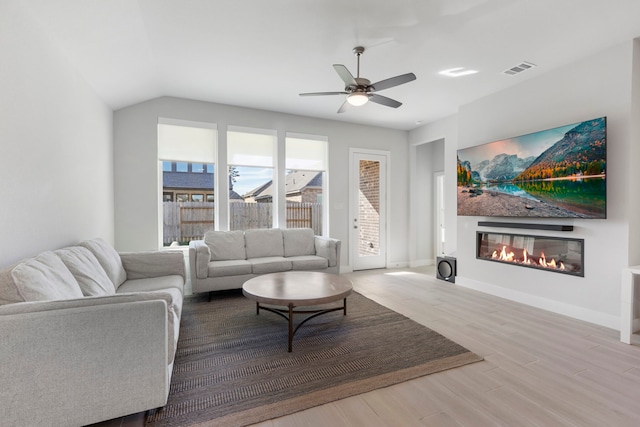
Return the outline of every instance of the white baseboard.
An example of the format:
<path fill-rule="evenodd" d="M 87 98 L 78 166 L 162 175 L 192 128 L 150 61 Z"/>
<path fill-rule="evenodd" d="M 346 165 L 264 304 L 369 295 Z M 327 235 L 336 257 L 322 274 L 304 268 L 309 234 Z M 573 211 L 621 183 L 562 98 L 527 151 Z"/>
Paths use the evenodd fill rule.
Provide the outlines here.
<path fill-rule="evenodd" d="M 350 265 L 343 265 L 341 264 L 339 271 L 340 274 L 351 273 L 354 271 Z"/>
<path fill-rule="evenodd" d="M 388 262 L 386 268 L 392 269 L 395 268 L 408 268 L 409 266 L 409 262 L 403 261 L 399 261 L 401 262 Z"/>
<path fill-rule="evenodd" d="M 414 268 L 428 266 L 435 265 L 435 261 L 432 259 L 425 259 L 421 260 L 415 260 L 410 262 L 409 265 L 410 268 Z"/>
<path fill-rule="evenodd" d="M 464 287 L 531 306 L 584 321 L 606 327 L 616 330 L 620 330 L 620 318 L 616 316 L 552 300 L 489 284 L 457 275 L 455 284 Z"/>
<path fill-rule="evenodd" d="M 398 262 L 388 262 L 385 268 L 389 269 L 400 268 L 411 268 L 424 265 L 431 265 L 434 263 L 428 264 L 414 265 L 411 263 L 404 261 Z M 351 273 L 354 271 L 351 265 L 342 265 L 341 263 L 340 269 L 340 273 Z"/>

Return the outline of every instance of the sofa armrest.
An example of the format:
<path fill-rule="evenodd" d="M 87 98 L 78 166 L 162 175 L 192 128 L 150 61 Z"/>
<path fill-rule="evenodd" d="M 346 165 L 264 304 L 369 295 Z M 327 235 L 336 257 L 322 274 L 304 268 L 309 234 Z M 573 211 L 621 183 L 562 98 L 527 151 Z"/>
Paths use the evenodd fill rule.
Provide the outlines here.
<path fill-rule="evenodd" d="M 47 311 L 64 310 L 83 307 L 88 308 L 107 305 L 158 300 L 164 301 L 166 307 L 164 321 L 167 325 L 167 343 L 170 343 L 168 349 L 176 349 L 174 344 L 177 340 L 175 321 L 180 319 L 182 301 L 179 302 L 180 306 L 176 307 L 175 302 L 171 293 L 159 290 L 157 291 L 133 292 L 121 293 L 108 296 L 98 296 L 75 299 L 50 301 L 32 302 L 4 305 L 0 305 L 0 316 L 7 315 L 34 313 Z M 167 364 L 172 363 L 176 352 L 167 353 Z M 177 314 L 174 310 L 178 310 Z"/>
<path fill-rule="evenodd" d="M 113 297 L 12 304 L 0 307 L 0 335 L 2 342 L 0 349 L 0 401 L 4 402 L 2 423 L 8 425 L 85 425 L 162 406 L 166 403 L 168 392 L 167 351 L 167 303 L 161 299 L 142 301 L 119 301 L 118 295 Z"/>
<path fill-rule="evenodd" d="M 128 252 L 119 254 L 124 268 L 127 274 L 127 280 L 158 277 L 172 275 L 181 275 L 186 282 L 186 274 L 184 256 L 181 251 L 151 251 L 147 252 Z"/>
<path fill-rule="evenodd" d="M 340 257 L 341 241 L 337 239 L 321 236 L 315 235 L 315 243 L 316 255 L 321 256 L 328 259 L 328 267 L 335 267 L 339 272 L 340 261 Z"/>
<path fill-rule="evenodd" d="M 189 257 L 191 277 L 202 279 L 208 278 L 208 265 L 211 259 L 211 252 L 209 246 L 204 243 L 204 240 L 191 240 L 189 246 Z"/>

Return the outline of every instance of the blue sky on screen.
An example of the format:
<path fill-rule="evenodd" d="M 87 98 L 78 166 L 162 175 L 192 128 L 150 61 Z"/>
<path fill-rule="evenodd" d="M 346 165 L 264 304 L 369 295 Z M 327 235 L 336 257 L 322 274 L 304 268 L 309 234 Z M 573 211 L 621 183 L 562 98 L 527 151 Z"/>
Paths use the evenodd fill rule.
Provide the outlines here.
<path fill-rule="evenodd" d="M 503 154 L 511 155 L 516 154 L 520 158 L 525 158 L 531 156 L 537 157 L 547 149 L 557 142 L 562 139 L 565 133 L 577 125 L 578 123 L 533 133 L 503 140 L 467 148 L 458 151 L 458 155 L 461 161 L 469 161 L 472 165 L 476 165 L 484 160 L 492 160 L 496 155 Z"/>

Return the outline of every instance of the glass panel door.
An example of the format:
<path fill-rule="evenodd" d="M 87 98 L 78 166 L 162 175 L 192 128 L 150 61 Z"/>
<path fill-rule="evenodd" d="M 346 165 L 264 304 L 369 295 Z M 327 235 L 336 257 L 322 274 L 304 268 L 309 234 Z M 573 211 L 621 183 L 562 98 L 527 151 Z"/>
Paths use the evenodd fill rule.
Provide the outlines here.
<path fill-rule="evenodd" d="M 352 208 L 351 241 L 354 242 L 351 248 L 353 270 L 380 268 L 386 267 L 386 203 L 385 199 L 386 157 L 381 155 L 362 153 L 353 153 L 352 170 L 352 180 L 353 184 L 351 202 Z"/>

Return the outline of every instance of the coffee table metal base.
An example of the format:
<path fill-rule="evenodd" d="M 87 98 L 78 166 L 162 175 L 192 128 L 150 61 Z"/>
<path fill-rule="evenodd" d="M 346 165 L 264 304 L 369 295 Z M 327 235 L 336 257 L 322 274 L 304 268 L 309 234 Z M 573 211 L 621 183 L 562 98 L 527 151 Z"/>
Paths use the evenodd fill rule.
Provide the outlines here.
<path fill-rule="evenodd" d="M 325 309 L 309 310 L 295 310 L 295 306 L 293 304 L 289 304 L 287 309 L 281 309 L 269 307 L 260 304 L 260 302 L 256 302 L 256 314 L 260 315 L 260 309 L 274 313 L 285 318 L 288 322 L 288 352 L 292 352 L 292 344 L 294 335 L 303 324 L 312 319 L 323 314 L 342 310 L 345 316 L 347 313 L 347 299 L 343 298 L 343 306 Z M 294 314 L 312 314 L 305 318 L 294 328 L 293 325 Z"/>

